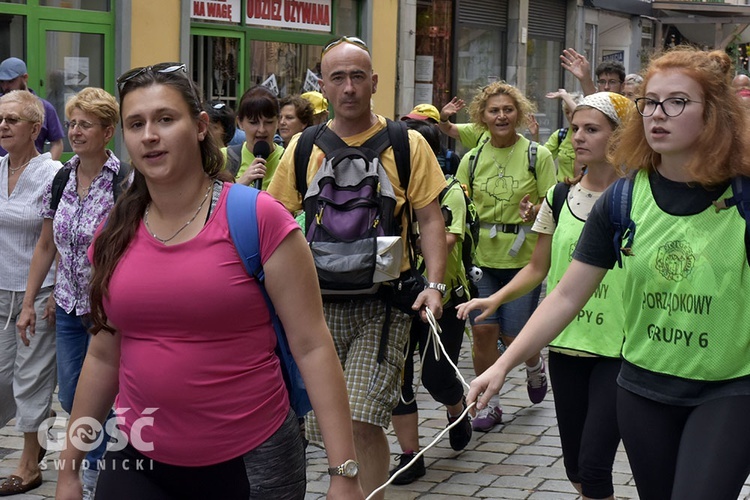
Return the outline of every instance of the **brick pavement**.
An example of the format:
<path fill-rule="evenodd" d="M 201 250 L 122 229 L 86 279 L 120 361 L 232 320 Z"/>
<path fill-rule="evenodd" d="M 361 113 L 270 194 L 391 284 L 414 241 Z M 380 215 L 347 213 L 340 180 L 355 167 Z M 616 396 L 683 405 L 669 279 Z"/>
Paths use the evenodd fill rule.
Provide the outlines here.
<path fill-rule="evenodd" d="M 455 452 L 449 447 L 447 436 L 424 454 L 428 474 L 410 485 L 388 487 L 385 494 L 388 500 L 487 498 L 496 499 L 570 500 L 580 498 L 567 480 L 563 467 L 556 425 L 552 393 L 540 404 L 531 406 L 526 395 L 524 370 L 520 367 L 511 373 L 501 393 L 504 423 L 488 433 L 475 433 L 465 451 Z M 431 399 L 424 389 L 420 388 L 418 395 L 420 411 L 420 433 L 422 447 L 426 446 L 447 424 L 445 410 Z M 324 450 L 312 445 L 308 451 L 308 493 L 305 500 L 324 499 L 328 484 L 327 465 Z M 17 462 L 22 444 L 21 436 L 10 425 L 0 429 L 0 479 L 11 473 Z M 618 499 L 638 499 L 624 451 L 619 449 L 614 467 L 615 494 Z M 49 453 L 46 459 L 50 469 L 43 473 L 45 481 L 41 487 L 27 494 L 10 497 L 16 500 L 32 500 L 53 499 L 56 475 L 51 463 L 58 453 Z M 466 339 L 458 366 L 468 382 L 473 373 L 468 342 Z M 389 430 L 389 440 L 394 459 L 400 451 L 393 435 Z M 750 500 L 750 478 L 742 491 L 741 499 Z M 57 404 L 58 413 L 63 414 Z"/>

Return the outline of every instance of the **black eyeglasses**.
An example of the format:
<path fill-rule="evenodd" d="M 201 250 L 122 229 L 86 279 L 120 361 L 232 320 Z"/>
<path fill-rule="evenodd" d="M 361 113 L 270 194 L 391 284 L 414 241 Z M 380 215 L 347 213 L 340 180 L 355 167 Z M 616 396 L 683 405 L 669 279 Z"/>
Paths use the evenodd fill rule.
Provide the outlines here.
<path fill-rule="evenodd" d="M 14 126 L 21 122 L 32 122 L 35 120 L 32 120 L 17 116 L 6 116 L 0 115 L 0 125 L 4 121 L 10 126 Z"/>
<path fill-rule="evenodd" d="M 82 130 L 86 131 L 92 128 L 97 125 L 101 125 L 103 127 L 107 126 L 107 124 L 99 122 L 95 123 L 83 120 L 79 121 L 72 120 L 74 121 L 65 121 L 64 124 L 67 130 L 71 130 L 77 127 Z"/>
<path fill-rule="evenodd" d="M 658 107 L 661 107 L 665 115 L 669 117 L 676 117 L 683 113 L 687 103 L 701 103 L 703 102 L 680 97 L 674 97 L 668 98 L 663 101 L 657 101 L 646 97 L 636 98 L 635 103 L 639 114 L 644 117 L 649 117 L 653 115 Z"/>
<path fill-rule="evenodd" d="M 180 72 L 187 74 L 187 68 L 184 63 L 174 62 L 165 62 L 150 66 L 134 68 L 121 75 L 117 80 L 118 92 L 122 93 L 122 88 L 126 83 L 143 74 L 148 72 L 165 74 L 169 74 L 182 71 Z"/>
<path fill-rule="evenodd" d="M 364 41 L 357 37 L 349 36 L 343 36 L 327 43 L 322 50 L 321 57 L 326 54 L 329 50 L 342 43 L 349 43 L 359 47 L 370 53 L 370 51 L 367 45 Z"/>
<path fill-rule="evenodd" d="M 605 87 L 603 86 L 609 85 L 610 87 L 615 86 L 622 83 L 622 81 L 620 80 L 615 80 L 613 79 L 609 80 L 601 79 L 597 81 L 597 84 L 601 87 Z"/>

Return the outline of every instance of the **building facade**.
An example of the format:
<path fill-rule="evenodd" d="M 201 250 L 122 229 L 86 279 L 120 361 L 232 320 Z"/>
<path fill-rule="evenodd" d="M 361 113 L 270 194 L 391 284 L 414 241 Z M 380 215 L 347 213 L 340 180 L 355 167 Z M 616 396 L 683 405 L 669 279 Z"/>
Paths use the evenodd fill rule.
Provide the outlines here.
<path fill-rule="evenodd" d="M 30 87 L 54 104 L 62 121 L 66 99 L 87 86 L 102 87 L 115 95 L 116 77 L 131 68 L 166 61 L 185 61 L 193 79 L 199 84 L 206 100 L 220 100 L 234 106 L 244 90 L 255 84 L 266 84 L 281 97 L 317 88 L 322 46 L 333 38 L 343 35 L 358 36 L 370 45 L 380 85 L 373 99 L 376 111 L 392 116 L 395 103 L 398 0 L 27 0 L 0 0 L 0 60 L 14 55 L 27 61 Z M 66 158 L 71 155 L 70 145 L 66 143 Z M 124 153 L 118 143 L 115 152 Z"/>

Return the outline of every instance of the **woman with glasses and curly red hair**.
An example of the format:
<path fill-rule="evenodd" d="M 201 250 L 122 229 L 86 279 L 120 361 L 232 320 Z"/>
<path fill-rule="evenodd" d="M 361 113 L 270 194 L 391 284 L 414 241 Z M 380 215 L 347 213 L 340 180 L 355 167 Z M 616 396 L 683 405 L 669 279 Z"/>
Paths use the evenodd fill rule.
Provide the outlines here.
<path fill-rule="evenodd" d="M 618 376 L 617 421 L 641 500 L 711 499 L 736 500 L 750 471 L 750 428 L 746 425 L 750 407 L 750 332 L 750 310 L 745 303 L 750 290 L 747 224 L 737 207 L 722 210 L 724 198 L 733 197 L 732 178 L 750 175 L 750 150 L 745 113 L 731 87 L 731 60 L 724 51 L 706 52 L 684 48 L 665 53 L 652 61 L 645 73 L 642 96 L 635 100 L 640 117 L 626 121 L 610 142 L 610 163 L 622 166 L 631 178 L 632 200 L 629 216 L 637 228 L 631 245 L 613 244 L 616 222 L 608 207 L 622 202 L 611 188 L 598 200 L 588 218 L 566 273 L 502 357 L 472 384 L 468 399 L 482 409 L 502 385 L 509 370 L 552 339 L 575 317 L 617 261 L 621 246 L 630 246 L 623 258 L 625 327 L 621 369 Z"/>
<path fill-rule="evenodd" d="M 184 65 L 166 63 L 132 71 L 119 78 L 123 136 L 135 170 L 132 186 L 120 197 L 89 251 L 94 270 L 91 283 L 91 316 L 93 336 L 79 381 L 58 483 L 57 499 L 80 498 L 81 488 L 76 471 L 84 454 L 75 445 L 85 421 L 103 420 L 114 402 L 120 429 L 128 440 L 107 451 L 97 486 L 96 497 L 109 500 L 141 498 L 191 499 L 305 498 L 305 455 L 296 416 L 290 405 L 278 358 L 274 328 L 258 282 L 247 273 L 229 234 L 226 202 L 229 189 L 250 189 L 217 180 L 225 161 L 209 130 L 196 85 L 188 79 Z M 350 414 L 342 371 L 325 320 L 311 255 L 297 223 L 278 202 L 265 193 L 257 194 L 258 235 L 266 289 L 281 320 L 318 416 L 331 467 L 355 460 Z M 331 478 L 329 495 L 334 498 L 363 498 L 358 478 L 338 475 Z"/>

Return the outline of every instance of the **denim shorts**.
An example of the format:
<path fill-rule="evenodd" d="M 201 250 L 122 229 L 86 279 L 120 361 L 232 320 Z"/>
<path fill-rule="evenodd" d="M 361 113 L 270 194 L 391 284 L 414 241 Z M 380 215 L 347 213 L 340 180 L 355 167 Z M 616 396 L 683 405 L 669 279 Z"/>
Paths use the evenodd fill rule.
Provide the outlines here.
<path fill-rule="evenodd" d="M 470 318 L 472 325 L 497 324 L 500 328 L 502 335 L 510 337 L 516 337 L 538 306 L 541 290 L 541 284 L 529 293 L 517 299 L 502 305 L 492 314 L 482 321 L 475 320 L 481 311 L 471 311 Z M 480 298 L 487 298 L 511 281 L 521 269 L 501 269 L 482 267 L 483 275 L 477 285 Z"/>

